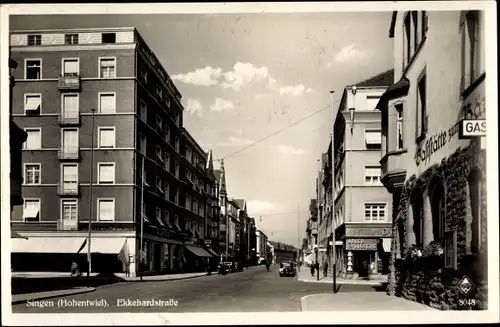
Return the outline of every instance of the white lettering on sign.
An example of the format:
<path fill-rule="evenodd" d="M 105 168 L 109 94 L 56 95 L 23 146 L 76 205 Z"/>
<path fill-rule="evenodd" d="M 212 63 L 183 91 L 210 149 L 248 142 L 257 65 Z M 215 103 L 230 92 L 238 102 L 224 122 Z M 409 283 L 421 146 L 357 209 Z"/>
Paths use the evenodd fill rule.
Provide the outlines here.
<path fill-rule="evenodd" d="M 376 250 L 377 248 L 376 244 L 353 244 L 351 247 L 352 250 Z"/>
<path fill-rule="evenodd" d="M 462 123 L 462 131 L 461 136 L 465 138 L 471 137 L 484 136 L 486 135 L 486 120 L 463 120 Z"/>

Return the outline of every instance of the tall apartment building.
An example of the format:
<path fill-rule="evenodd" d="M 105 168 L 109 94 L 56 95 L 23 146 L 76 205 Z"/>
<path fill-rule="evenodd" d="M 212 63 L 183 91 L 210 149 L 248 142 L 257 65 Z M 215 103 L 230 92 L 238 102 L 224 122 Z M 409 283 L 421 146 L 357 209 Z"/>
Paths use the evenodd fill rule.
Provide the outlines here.
<path fill-rule="evenodd" d="M 123 270 L 122 264 L 116 257 L 121 248 L 128 248 L 131 275 L 171 272 L 185 270 L 184 243 L 191 240 L 188 227 L 190 221 L 201 222 L 185 209 L 183 200 L 186 187 L 181 170 L 184 165 L 181 141 L 183 137 L 181 96 L 158 59 L 135 28 L 110 28 L 106 29 L 83 29 L 20 31 L 11 31 L 11 57 L 21 64 L 14 74 L 16 84 L 13 90 L 13 119 L 28 135 L 23 152 L 24 176 L 23 192 L 24 207 L 13 210 L 12 227 L 30 239 L 13 244 L 12 264 L 14 270 L 55 270 L 68 271 L 72 262 L 77 262 L 84 272 L 89 242 L 85 242 L 90 224 L 92 232 L 90 245 L 93 272 Z"/>
<path fill-rule="evenodd" d="M 381 110 L 383 122 L 382 181 L 393 196 L 394 206 L 393 240 L 388 292 L 444 310 L 461 310 L 460 301 L 466 296 L 472 305 L 467 310 L 487 309 L 488 287 L 487 282 L 487 250 L 486 150 L 484 137 L 464 138 L 464 119 L 477 120 L 483 124 L 486 118 L 485 95 L 485 50 L 485 13 L 480 11 L 393 12 L 389 36 L 394 39 L 394 82 L 383 95 L 377 107 Z M 472 288 L 459 289 L 464 285 Z"/>
<path fill-rule="evenodd" d="M 334 174 L 334 203 L 333 216 L 335 223 L 336 240 L 341 241 L 335 243 L 338 272 L 350 278 L 363 278 L 380 274 L 387 274 L 388 269 L 392 220 L 391 216 L 392 198 L 380 181 L 381 173 L 380 161 L 381 147 L 381 116 L 376 107 L 380 97 L 392 82 L 395 71 L 391 70 L 351 86 L 345 87 L 334 124 L 333 164 Z"/>

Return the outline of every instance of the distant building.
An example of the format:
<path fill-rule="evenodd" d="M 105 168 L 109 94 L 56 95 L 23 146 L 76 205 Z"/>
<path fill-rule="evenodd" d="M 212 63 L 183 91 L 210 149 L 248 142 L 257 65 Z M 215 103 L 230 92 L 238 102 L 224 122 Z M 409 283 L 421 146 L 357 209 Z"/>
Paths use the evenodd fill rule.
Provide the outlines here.
<path fill-rule="evenodd" d="M 267 236 L 261 228 L 257 226 L 256 229 L 256 253 L 257 259 L 259 262 L 268 258 L 268 238 Z"/>
<path fill-rule="evenodd" d="M 382 97 L 377 107 L 382 111 L 383 143 L 381 157 L 382 181 L 393 197 L 393 234 L 388 291 L 392 295 L 396 295 L 444 310 L 460 310 L 463 299 L 475 302 L 470 310 L 487 309 L 488 285 L 487 253 L 486 150 L 483 137 L 461 138 L 462 119 L 486 120 L 485 95 L 485 11 L 413 11 L 393 13 L 389 37 L 394 38 L 394 58 L 395 80 Z M 460 289 L 466 280 L 474 286 L 472 290 Z"/>
<path fill-rule="evenodd" d="M 379 163 L 381 154 L 381 116 L 376 106 L 380 98 L 394 78 L 394 71 L 390 69 L 365 81 L 348 86 L 344 89 L 334 125 L 334 145 L 330 144 L 328 152 L 328 170 L 325 169 L 326 188 L 332 188 L 331 166 L 335 168 L 334 181 L 334 204 L 330 203 L 332 210 L 327 210 L 330 216 L 326 221 L 334 220 L 336 229 L 336 245 L 337 269 L 341 275 L 350 278 L 366 278 L 373 275 L 388 273 L 392 220 L 392 198 L 381 182 L 381 168 Z M 331 226 L 328 231 L 328 243 L 331 248 Z M 331 163 L 332 147 L 335 161 Z M 329 253 L 330 259 L 332 254 L 330 249 Z"/>

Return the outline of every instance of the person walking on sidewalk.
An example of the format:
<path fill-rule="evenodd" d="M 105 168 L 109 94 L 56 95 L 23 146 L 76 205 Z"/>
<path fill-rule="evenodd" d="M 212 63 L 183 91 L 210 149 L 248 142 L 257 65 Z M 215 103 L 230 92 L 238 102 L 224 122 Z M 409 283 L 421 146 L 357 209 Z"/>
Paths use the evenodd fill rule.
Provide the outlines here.
<path fill-rule="evenodd" d="M 323 274 L 325 278 L 327 277 L 328 273 L 328 263 L 326 260 L 323 265 Z"/>
<path fill-rule="evenodd" d="M 314 278 L 314 274 L 316 265 L 315 263 L 311 263 L 310 268 L 312 278 L 313 276 Z"/>

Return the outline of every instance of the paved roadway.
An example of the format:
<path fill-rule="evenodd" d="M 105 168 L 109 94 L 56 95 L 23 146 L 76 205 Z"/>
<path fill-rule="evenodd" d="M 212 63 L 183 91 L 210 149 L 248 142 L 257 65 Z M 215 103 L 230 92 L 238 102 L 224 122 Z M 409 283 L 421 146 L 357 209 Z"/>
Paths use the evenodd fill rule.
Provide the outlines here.
<path fill-rule="evenodd" d="M 242 272 L 225 275 L 205 276 L 186 280 L 124 283 L 102 287 L 93 292 L 46 300 L 55 303 L 53 307 L 40 308 L 21 304 L 13 305 L 13 313 L 95 313 L 104 312 L 108 313 L 119 312 L 255 312 L 278 311 L 300 311 L 300 299 L 304 296 L 312 294 L 332 292 L 332 285 L 324 283 L 313 283 L 299 282 L 296 278 L 288 277 L 279 277 L 275 268 L 268 273 L 262 265 Z M 123 307 L 117 305 L 118 299 L 161 300 L 167 301 L 172 299 L 178 302 L 178 306 Z M 58 307 L 57 303 L 59 299 L 78 300 L 94 300 L 105 299 L 109 307 Z M 364 285 L 342 285 L 340 292 L 374 292 L 373 287 Z"/>

